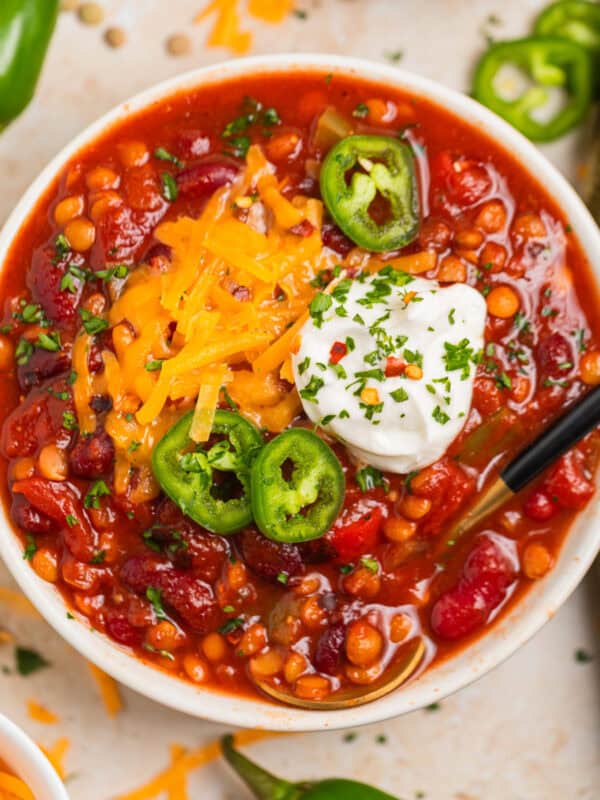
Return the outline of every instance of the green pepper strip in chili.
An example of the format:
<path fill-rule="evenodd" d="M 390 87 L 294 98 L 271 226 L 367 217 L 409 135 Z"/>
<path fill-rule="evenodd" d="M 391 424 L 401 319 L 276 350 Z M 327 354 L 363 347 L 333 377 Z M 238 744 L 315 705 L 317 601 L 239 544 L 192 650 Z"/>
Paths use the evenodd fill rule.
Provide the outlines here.
<path fill-rule="evenodd" d="M 399 249 L 413 240 L 418 233 L 419 219 L 419 207 L 417 183 L 415 175 L 413 154 L 409 145 L 396 139 L 382 136 L 355 135 L 344 138 L 330 150 L 323 164 L 320 175 L 321 193 L 326 206 L 334 220 L 344 233 L 358 245 L 371 251 L 381 252 Z M 386 200 L 389 208 L 388 218 L 379 225 L 371 215 L 370 208 L 378 193 Z M 347 176 L 351 170 L 356 170 L 348 183 Z"/>
<path fill-rule="evenodd" d="M 238 414 L 222 410 L 216 410 L 211 436 L 224 437 L 206 450 L 195 444 L 188 436 L 194 412 L 186 415 L 169 430 L 154 449 L 152 456 L 152 463 L 154 475 L 165 492 L 180 508 L 185 514 L 210 531 L 224 535 L 238 531 L 253 521 L 250 503 L 250 469 L 253 461 L 263 444 L 262 436 L 253 425 Z M 227 473 L 232 473 L 233 480 L 227 480 Z"/>
<path fill-rule="evenodd" d="M 264 447 L 254 462 L 251 474 L 251 502 L 255 523 L 266 537 L 275 541 L 293 543 L 311 540 L 319 537 L 327 531 L 337 516 L 343 503 L 345 488 L 345 477 L 340 463 L 333 451 L 313 432 L 300 427 L 283 432 Z M 286 480 L 283 474 L 288 464 L 292 475 Z"/>
<path fill-rule="evenodd" d="M 225 736 L 221 741 L 222 752 L 226 760 L 259 800 L 397 800 L 388 794 L 368 785 L 343 779 L 328 779 L 314 783 L 305 782 L 293 784 L 273 775 L 249 760 L 233 747 L 233 736 Z"/>
<path fill-rule="evenodd" d="M 59 7 L 59 0 L 1 0 L 0 5 L 0 130 L 19 115 L 32 99 L 48 46 L 54 29 Z"/>
<path fill-rule="evenodd" d="M 534 32 L 541 36 L 556 36 L 570 40 L 596 55 L 600 55 L 600 5 L 596 2 L 590 2 L 586 0 L 561 0 L 551 4 L 538 16 L 534 26 Z"/>
<path fill-rule="evenodd" d="M 581 122 L 591 105 L 593 94 L 593 80 L 592 61 L 586 50 L 569 40 L 556 37 L 532 37 L 524 39 L 497 43 L 489 48 L 477 66 L 474 80 L 473 97 L 501 116 L 531 140 L 541 142 L 554 140 Z M 506 99 L 501 96 L 497 82 L 498 74 L 502 68 L 510 64 L 524 70 L 535 83 L 515 99 Z M 547 121 L 538 121 L 531 114 L 547 103 L 551 86 L 565 89 L 567 99 L 565 106 Z"/>

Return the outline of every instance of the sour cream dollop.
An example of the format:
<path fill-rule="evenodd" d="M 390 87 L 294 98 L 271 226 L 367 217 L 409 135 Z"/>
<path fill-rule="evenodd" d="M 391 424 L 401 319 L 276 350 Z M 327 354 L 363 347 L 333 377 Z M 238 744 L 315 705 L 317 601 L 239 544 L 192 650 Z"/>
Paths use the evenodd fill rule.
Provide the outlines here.
<path fill-rule="evenodd" d="M 378 273 L 340 281 L 330 294 L 319 293 L 311 303 L 310 317 L 301 330 L 299 348 L 292 359 L 295 378 L 305 411 L 309 418 L 344 443 L 355 458 L 382 470 L 404 474 L 431 464 L 440 458 L 463 427 L 471 404 L 474 378 L 483 343 L 486 305 L 481 293 L 462 283 L 443 288 L 435 281 L 412 276 L 388 266 Z"/>

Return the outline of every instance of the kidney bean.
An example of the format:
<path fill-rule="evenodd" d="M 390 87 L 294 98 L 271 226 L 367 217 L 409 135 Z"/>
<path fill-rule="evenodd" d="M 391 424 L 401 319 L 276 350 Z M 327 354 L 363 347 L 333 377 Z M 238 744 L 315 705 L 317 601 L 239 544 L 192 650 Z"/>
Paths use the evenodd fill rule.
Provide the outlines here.
<path fill-rule="evenodd" d="M 70 362 L 70 355 L 69 348 L 65 347 L 58 352 L 52 352 L 42 349 L 36 348 L 26 364 L 19 365 L 17 369 L 17 376 L 20 388 L 26 391 L 39 384 L 45 380 L 65 372 L 69 368 Z"/>
<path fill-rule="evenodd" d="M 178 131 L 176 141 L 176 148 L 177 152 L 182 159 L 187 160 L 207 155 L 210 151 L 211 145 L 210 137 L 206 135 L 201 131 L 196 129 Z"/>
<path fill-rule="evenodd" d="M 126 206 L 111 207 L 98 219 L 96 243 L 94 247 L 95 260 L 103 264 L 107 261 L 130 261 L 138 255 L 146 237 L 158 222 L 166 209 L 166 205 L 154 212 L 135 211 Z"/>
<path fill-rule="evenodd" d="M 90 406 L 92 410 L 99 414 L 109 412 L 112 408 L 112 398 L 108 395 L 94 395 L 90 401 Z"/>
<path fill-rule="evenodd" d="M 451 640 L 460 638 L 474 631 L 485 623 L 494 609 L 504 600 L 507 590 L 516 578 L 518 573 L 518 563 L 516 558 L 515 543 L 494 534 L 485 534 L 478 538 L 464 566 L 462 575 L 457 584 L 442 594 L 434 604 L 431 614 L 431 624 L 435 633 L 443 638 Z"/>
<path fill-rule="evenodd" d="M 15 483 L 12 487 L 12 492 L 24 495 L 34 508 L 46 515 L 63 527 L 63 538 L 66 546 L 76 559 L 89 563 L 97 549 L 97 537 L 90 524 L 85 511 L 82 506 L 78 490 L 73 486 L 65 482 L 57 482 L 37 477 L 32 477 Z"/>
<path fill-rule="evenodd" d="M 32 390 L 26 398 L 6 419 L 2 428 L 1 447 L 4 454 L 9 458 L 33 455 L 46 444 L 52 442 L 63 448 L 69 445 L 73 437 L 73 432 L 63 427 L 63 412 L 75 413 L 69 386 L 65 380 L 59 379 L 53 382 Z M 68 398 L 67 400 L 60 399 L 65 393 Z"/>
<path fill-rule="evenodd" d="M 549 494 L 542 489 L 535 489 L 529 496 L 525 502 L 523 508 L 525 514 L 531 519 L 538 521 L 546 521 L 553 517 L 558 512 L 558 507 Z"/>
<path fill-rule="evenodd" d="M 323 672 L 327 674 L 334 675 L 339 669 L 341 657 L 345 642 L 347 625 L 342 622 L 335 622 L 328 627 L 322 634 L 317 643 L 313 663 L 318 672 Z"/>
<path fill-rule="evenodd" d="M 171 262 L 172 250 L 168 245 L 158 242 L 153 242 L 149 248 L 143 256 L 141 260 L 143 263 L 147 263 L 153 266 L 159 266 L 163 262 Z"/>
<path fill-rule="evenodd" d="M 36 534 L 47 533 L 55 529 L 55 523 L 51 518 L 36 509 L 25 499 L 23 495 L 16 494 L 12 496 L 11 516 L 16 525 L 23 530 Z"/>
<path fill-rule="evenodd" d="M 556 379 L 568 375 L 572 367 L 574 357 L 571 343 L 560 332 L 555 332 L 547 336 L 543 337 L 537 347 L 537 359 L 540 376 L 541 379 L 548 378 L 552 378 Z"/>
<path fill-rule="evenodd" d="M 213 593 L 211 586 L 182 570 L 176 568 L 167 560 L 157 556 L 141 556 L 130 558 L 121 569 L 121 578 L 133 591 L 144 595 L 150 586 L 160 590 L 163 602 L 175 612 L 189 625 L 200 633 L 206 633 L 215 628 L 220 618 L 220 611 Z"/>
<path fill-rule="evenodd" d="M 143 632 L 139 628 L 135 628 L 129 621 L 125 612 L 119 609 L 111 610 L 107 611 L 105 627 L 107 634 L 121 644 L 130 647 L 138 647 L 142 644 L 143 636 Z"/>
<path fill-rule="evenodd" d="M 355 247 L 354 243 L 343 233 L 337 225 L 325 222 L 322 227 L 321 233 L 323 244 L 340 255 L 345 256 Z"/>
<path fill-rule="evenodd" d="M 98 427 L 94 433 L 89 436 L 79 435 L 74 447 L 69 456 L 69 464 L 72 471 L 77 476 L 90 479 L 100 477 L 109 472 L 114 462 L 115 450 L 113 441 L 104 428 Z"/>
<path fill-rule="evenodd" d="M 492 180 L 487 170 L 477 162 L 455 157 L 446 150 L 435 155 L 431 161 L 432 184 L 437 187 L 442 186 L 444 191 L 440 192 L 438 187 L 433 199 L 436 205 L 448 203 L 464 206 L 475 204 L 483 199 L 490 191 L 492 187 Z"/>
<path fill-rule="evenodd" d="M 278 574 L 285 573 L 290 577 L 302 572 L 304 564 L 299 547 L 295 545 L 275 542 L 268 539 L 252 528 L 248 528 L 240 533 L 236 539 L 243 559 L 247 566 L 255 573 L 266 580 L 276 582 Z"/>
<path fill-rule="evenodd" d="M 49 319 L 62 325 L 74 325 L 77 321 L 77 310 L 81 299 L 84 281 L 75 277 L 69 281 L 69 287 L 75 290 L 70 291 L 61 288 L 61 283 L 70 265 L 80 268 L 85 268 L 85 262 L 82 256 L 74 253 L 56 261 L 56 252 L 54 246 L 46 246 L 38 249 L 34 252 L 31 266 L 27 273 L 27 284 L 31 292 L 34 302 L 39 303 Z"/>
<path fill-rule="evenodd" d="M 239 171 L 239 165 L 233 160 L 223 158 L 216 160 L 213 158 L 206 160 L 185 168 L 175 176 L 180 194 L 191 198 L 202 199 L 210 197 L 217 189 L 232 182 L 237 176 Z"/>
<path fill-rule="evenodd" d="M 583 508 L 595 493 L 595 484 L 586 477 L 584 470 L 584 458 L 579 450 L 574 449 L 561 456 L 552 469 L 543 484 L 543 489 L 564 509 L 579 510 Z"/>

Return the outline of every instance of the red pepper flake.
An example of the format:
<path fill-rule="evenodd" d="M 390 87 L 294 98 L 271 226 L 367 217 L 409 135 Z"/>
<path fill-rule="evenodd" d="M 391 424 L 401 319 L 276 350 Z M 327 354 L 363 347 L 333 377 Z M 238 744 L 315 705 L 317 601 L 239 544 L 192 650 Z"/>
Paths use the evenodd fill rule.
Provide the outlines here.
<path fill-rule="evenodd" d="M 406 367 L 406 363 L 403 359 L 391 356 L 386 359 L 385 374 L 386 377 L 396 377 L 403 375 Z"/>
<path fill-rule="evenodd" d="M 345 343 L 340 341 L 336 341 L 332 346 L 330 351 L 329 360 L 330 364 L 337 364 L 343 358 L 347 355 L 348 349 Z"/>

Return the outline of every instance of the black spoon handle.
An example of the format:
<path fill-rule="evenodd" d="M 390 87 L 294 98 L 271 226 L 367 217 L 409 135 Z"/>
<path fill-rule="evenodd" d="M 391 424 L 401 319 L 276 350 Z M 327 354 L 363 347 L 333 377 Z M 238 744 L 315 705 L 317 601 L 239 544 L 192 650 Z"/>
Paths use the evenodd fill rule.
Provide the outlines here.
<path fill-rule="evenodd" d="M 505 467 L 500 476 L 507 486 L 514 492 L 519 491 L 546 467 L 600 423 L 600 385 L 590 392 L 576 405 L 533 442 Z"/>

